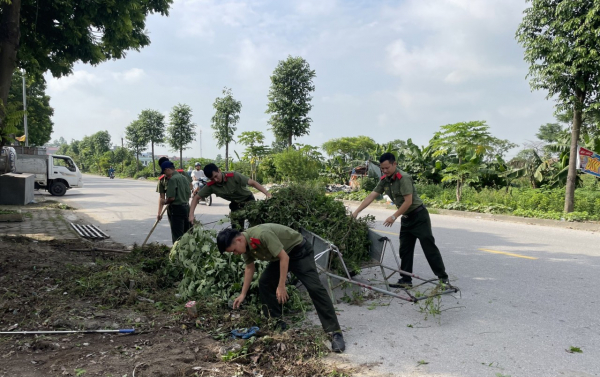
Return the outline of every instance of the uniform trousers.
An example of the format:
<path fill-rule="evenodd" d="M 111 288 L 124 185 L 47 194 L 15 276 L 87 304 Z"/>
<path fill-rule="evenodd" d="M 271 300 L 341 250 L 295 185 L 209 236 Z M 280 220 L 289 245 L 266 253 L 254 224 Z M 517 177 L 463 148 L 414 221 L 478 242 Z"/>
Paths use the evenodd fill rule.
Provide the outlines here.
<path fill-rule="evenodd" d="M 168 207 L 167 212 L 170 224 L 172 239 L 173 244 L 186 233 L 192 226 L 189 220 L 189 206 L 187 203 L 182 205 L 178 205 L 170 204 Z"/>
<path fill-rule="evenodd" d="M 438 278 L 443 279 L 448 278 L 442 257 L 433 237 L 430 216 L 426 208 L 413 214 L 408 214 L 408 217 L 401 217 L 401 228 L 399 236 L 400 242 L 399 252 L 401 260 L 401 270 L 411 273 L 413 272 L 413 268 L 414 250 L 418 239 L 424 252 L 426 258 L 433 272 Z M 402 280 L 407 282 L 413 280 L 407 276 L 403 276 Z"/>
<path fill-rule="evenodd" d="M 320 280 L 314 259 L 314 251 L 312 245 L 305 241 L 304 246 L 299 248 L 295 248 L 293 253 L 290 252 L 289 269 L 302 283 L 306 288 L 314 305 L 323 328 L 327 332 L 339 331 L 340 328 L 332 301 L 327 293 Z M 280 318 L 282 315 L 282 304 L 278 303 L 276 295 L 276 290 L 279 283 L 280 271 L 280 261 L 275 261 L 268 264 L 264 270 L 259 280 L 259 294 L 264 315 L 271 318 Z"/>

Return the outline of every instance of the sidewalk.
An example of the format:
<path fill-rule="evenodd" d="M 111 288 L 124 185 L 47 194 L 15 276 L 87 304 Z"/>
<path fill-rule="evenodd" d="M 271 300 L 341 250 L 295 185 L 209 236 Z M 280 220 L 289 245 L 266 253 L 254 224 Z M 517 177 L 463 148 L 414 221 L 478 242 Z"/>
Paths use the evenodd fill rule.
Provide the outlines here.
<path fill-rule="evenodd" d="M 49 200 L 40 195 L 35 195 L 35 199 L 36 203 L 23 206 L 0 206 L 0 209 L 5 210 L 20 211 L 23 216 L 23 222 L 0 222 L 0 237 L 24 237 L 40 241 L 65 240 L 79 240 L 80 238 L 70 226 L 61 207 L 66 208 L 57 201 Z"/>

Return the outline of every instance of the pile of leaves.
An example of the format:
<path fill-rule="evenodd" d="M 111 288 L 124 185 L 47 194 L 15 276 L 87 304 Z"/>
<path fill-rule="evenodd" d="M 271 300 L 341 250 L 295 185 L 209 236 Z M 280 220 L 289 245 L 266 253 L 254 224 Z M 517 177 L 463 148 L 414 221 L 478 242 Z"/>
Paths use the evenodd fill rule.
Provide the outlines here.
<path fill-rule="evenodd" d="M 348 212 L 344 204 L 332 197 L 326 195 L 324 187 L 308 184 L 294 184 L 276 188 L 272 192 L 272 198 L 268 200 L 258 201 L 250 203 L 241 210 L 231 214 L 232 221 L 248 220 L 251 226 L 267 223 L 275 223 L 285 225 L 297 230 L 303 228 L 312 232 L 336 245 L 344 255 L 344 261 L 353 272 L 358 273 L 362 263 L 369 260 L 369 252 L 370 242 L 368 236 L 369 225 L 374 221 L 374 216 L 366 216 L 355 220 Z M 336 257 L 333 266 L 339 269 Z"/>

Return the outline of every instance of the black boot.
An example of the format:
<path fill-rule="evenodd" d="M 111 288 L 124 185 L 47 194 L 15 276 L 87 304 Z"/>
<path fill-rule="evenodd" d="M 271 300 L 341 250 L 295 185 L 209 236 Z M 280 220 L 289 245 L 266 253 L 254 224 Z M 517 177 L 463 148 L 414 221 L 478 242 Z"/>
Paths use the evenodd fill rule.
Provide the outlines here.
<path fill-rule="evenodd" d="M 332 351 L 337 353 L 341 353 L 344 352 L 345 348 L 345 342 L 343 336 L 341 332 L 334 332 L 332 338 L 331 347 L 332 345 Z"/>

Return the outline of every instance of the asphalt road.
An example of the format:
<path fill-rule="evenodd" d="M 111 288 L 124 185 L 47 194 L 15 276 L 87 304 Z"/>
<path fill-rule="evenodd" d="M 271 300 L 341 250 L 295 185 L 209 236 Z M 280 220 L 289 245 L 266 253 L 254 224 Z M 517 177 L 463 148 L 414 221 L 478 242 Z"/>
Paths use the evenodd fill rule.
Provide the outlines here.
<path fill-rule="evenodd" d="M 584 231 L 436 215 L 432 215 L 434 232 L 452 282 L 461 289 L 460 295 L 443 297 L 441 304 L 442 314 L 426 320 L 418 305 L 403 302 L 388 296 L 365 302 L 362 306 L 340 303 L 336 304 L 348 347 L 346 353 L 333 359 L 363 366 L 360 375 L 370 372 L 379 375 L 402 376 L 484 376 L 499 377 L 596 376 L 600 375 L 600 234 Z M 93 218 L 116 241 L 126 244 L 141 243 L 154 223 L 158 196 L 155 192 L 155 182 L 125 180 L 86 176 L 84 189 L 69 191 L 61 200 Z M 199 206 L 195 213 L 205 223 L 216 221 L 228 213 L 227 202 L 216 199 L 211 207 Z M 375 229 L 392 239 L 393 248 L 397 253 L 399 224 L 387 229 L 381 225 L 390 212 L 382 209 L 367 209 L 363 214 L 370 213 L 376 216 Z M 167 219 L 159 224 L 150 241 L 171 244 Z M 425 277 L 433 276 L 418 245 L 414 272 Z M 375 277 L 376 270 L 363 272 L 363 278 Z M 567 353 L 571 346 L 580 348 L 582 353 Z M 392 253 L 386 256 L 386 264 L 394 264 Z"/>

